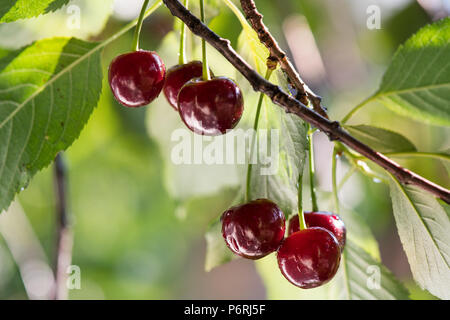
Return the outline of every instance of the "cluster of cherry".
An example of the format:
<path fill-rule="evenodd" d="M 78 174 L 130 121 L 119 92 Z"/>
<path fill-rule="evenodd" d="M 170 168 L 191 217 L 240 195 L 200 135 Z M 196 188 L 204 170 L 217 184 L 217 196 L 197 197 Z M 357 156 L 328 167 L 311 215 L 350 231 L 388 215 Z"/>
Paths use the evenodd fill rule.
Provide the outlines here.
<path fill-rule="evenodd" d="M 283 275 L 293 284 L 302 288 L 313 288 L 328 282 L 336 273 L 339 267 L 341 252 L 344 248 L 346 231 L 344 224 L 338 216 L 322 212 L 309 212 L 304 214 L 306 226 L 300 229 L 299 215 L 289 221 L 288 236 L 285 240 L 285 216 L 276 204 L 266 199 L 258 199 L 242 205 L 233 207 L 222 214 L 222 233 L 228 247 L 236 254 L 246 258 L 255 260 L 277 251 L 278 264 Z M 242 116 L 244 103 L 241 91 L 235 82 L 225 77 L 205 77 L 205 68 L 200 60 L 174 66 L 166 72 L 164 63 L 157 53 L 151 51 L 137 50 L 117 57 L 112 61 L 109 70 L 109 82 L 113 93 L 118 102 L 127 107 L 138 107 L 148 105 L 163 91 L 171 106 L 178 111 L 184 123 L 195 133 L 205 135 L 221 135 L 234 128 Z"/>
<path fill-rule="evenodd" d="M 203 77 L 203 64 L 199 61 L 195 61 L 185 64 L 173 66 L 166 73 L 165 64 L 157 53 L 152 51 L 139 50 L 120 55 L 111 62 L 109 69 L 109 83 L 115 98 L 118 102 L 127 107 L 138 107 L 147 105 L 155 99 L 163 91 L 168 101 L 179 113 L 183 121 L 189 129 L 198 134 L 211 136 L 223 134 L 235 127 L 242 116 L 244 105 L 242 94 L 240 89 L 234 81 L 225 77 L 214 77 L 210 79 Z"/>
<path fill-rule="evenodd" d="M 233 207 L 224 212 L 222 216 L 222 234 L 229 249 L 241 257 L 254 260 L 259 259 L 277 250 L 278 265 L 285 278 L 293 284 L 304 289 L 317 287 L 331 280 L 337 272 L 340 262 L 341 253 L 344 249 L 346 237 L 346 228 L 339 216 L 326 212 L 305 212 L 304 217 L 306 224 L 305 228 L 300 228 L 299 215 L 290 218 L 288 229 L 288 236 L 284 240 L 285 230 L 285 216 L 278 206 L 270 200 L 264 199 L 258 199 L 245 204 Z"/>

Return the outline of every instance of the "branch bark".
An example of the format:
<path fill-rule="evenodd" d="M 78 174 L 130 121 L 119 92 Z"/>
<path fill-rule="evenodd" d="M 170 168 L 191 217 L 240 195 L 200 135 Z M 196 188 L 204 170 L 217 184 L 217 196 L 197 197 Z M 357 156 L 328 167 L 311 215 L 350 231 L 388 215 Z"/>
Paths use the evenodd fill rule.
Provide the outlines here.
<path fill-rule="evenodd" d="M 56 204 L 57 226 L 57 238 L 55 264 L 55 288 L 54 299 L 59 300 L 66 300 L 68 297 L 68 290 L 66 282 L 67 278 L 67 270 L 71 263 L 72 259 L 73 237 L 69 219 L 69 215 L 67 201 L 67 171 L 63 153 L 59 153 L 56 157 L 54 165 L 54 179 Z"/>
<path fill-rule="evenodd" d="M 392 160 L 356 139 L 349 134 L 340 126 L 339 122 L 331 121 L 310 109 L 306 105 L 290 96 L 280 88 L 261 77 L 230 45 L 230 41 L 220 37 L 206 26 L 177 0 L 162 0 L 173 15 L 182 20 L 194 34 L 204 39 L 227 59 L 249 82 L 255 91 L 261 92 L 267 95 L 277 105 L 284 109 L 285 112 L 295 114 L 305 121 L 313 125 L 328 135 L 330 140 L 338 140 L 372 161 L 380 166 L 397 178 L 401 183 L 414 185 L 429 192 L 437 197 L 450 204 L 450 191 L 402 167 Z"/>
<path fill-rule="evenodd" d="M 257 9 L 253 0 L 240 0 L 241 6 L 247 19 L 257 34 L 260 41 L 266 46 L 270 53 L 270 55 L 276 58 L 280 64 L 281 69 L 285 72 L 290 81 L 297 91 L 296 99 L 307 106 L 309 99 L 315 111 L 324 117 L 328 119 L 326 111 L 321 104 L 322 98 L 314 93 L 304 82 L 286 54 L 281 48 L 276 40 L 265 25 L 263 21 L 263 16 Z"/>

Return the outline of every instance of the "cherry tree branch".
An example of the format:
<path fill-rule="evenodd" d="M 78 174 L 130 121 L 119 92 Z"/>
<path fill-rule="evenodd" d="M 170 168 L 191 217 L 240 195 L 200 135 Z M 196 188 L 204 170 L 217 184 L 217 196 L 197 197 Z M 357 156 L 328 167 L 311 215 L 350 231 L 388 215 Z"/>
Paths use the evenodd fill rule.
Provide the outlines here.
<path fill-rule="evenodd" d="M 67 277 L 67 269 L 71 264 L 72 258 L 73 236 L 70 224 L 67 200 L 67 172 L 63 154 L 59 153 L 56 157 L 54 165 L 54 178 L 56 203 L 57 225 L 57 239 L 55 263 L 55 289 L 54 298 L 57 300 L 66 300 L 68 297 L 68 291 L 66 283 Z"/>
<path fill-rule="evenodd" d="M 172 14 L 182 20 L 194 34 L 204 39 L 227 59 L 249 82 L 255 91 L 261 92 L 267 95 L 274 103 L 286 111 L 284 112 L 295 114 L 305 121 L 313 125 L 323 132 L 326 133 L 330 140 L 335 140 L 340 141 L 351 148 L 383 168 L 397 178 L 401 183 L 414 185 L 429 192 L 437 197 L 450 204 L 450 191 L 402 167 L 398 164 L 384 155 L 372 149 L 368 146 L 353 137 L 340 126 L 339 122 L 331 121 L 310 109 L 306 105 L 295 99 L 285 92 L 279 87 L 266 80 L 257 73 L 230 45 L 230 41 L 219 36 L 206 26 L 177 0 L 163 0 L 164 4 L 168 7 Z"/>
<path fill-rule="evenodd" d="M 263 16 L 257 9 L 253 0 L 240 0 L 241 6 L 247 19 L 257 34 L 260 42 L 266 46 L 270 53 L 270 55 L 276 58 L 280 64 L 281 69 L 285 72 L 290 81 L 297 91 L 296 99 L 307 106 L 309 99 L 315 111 L 324 117 L 329 118 L 321 103 L 321 97 L 315 94 L 304 82 L 286 54 L 281 48 L 276 40 L 265 25 L 263 21 Z"/>

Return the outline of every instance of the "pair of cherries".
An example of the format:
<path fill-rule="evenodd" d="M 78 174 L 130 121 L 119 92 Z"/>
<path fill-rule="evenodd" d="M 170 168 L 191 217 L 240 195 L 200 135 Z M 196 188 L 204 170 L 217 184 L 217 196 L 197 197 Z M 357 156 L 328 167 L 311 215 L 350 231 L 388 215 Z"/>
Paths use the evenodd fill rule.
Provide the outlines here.
<path fill-rule="evenodd" d="M 222 216 L 222 234 L 229 249 L 236 254 L 242 257 L 254 260 L 259 259 L 277 250 L 277 258 L 279 267 L 285 278 L 293 284 L 304 289 L 317 287 L 331 280 L 337 272 L 339 266 L 341 253 L 345 246 L 346 230 L 344 223 L 338 216 L 327 212 L 308 212 L 304 214 L 307 228 L 300 231 L 298 215 L 290 219 L 288 229 L 288 237 L 284 240 L 285 230 L 285 218 L 283 213 L 275 203 L 266 199 L 258 199 L 245 204 L 233 207 L 224 212 Z"/>
<path fill-rule="evenodd" d="M 211 136 L 223 134 L 235 127 L 242 116 L 244 103 L 241 91 L 235 82 L 225 77 L 218 77 L 207 80 L 202 80 L 202 63 L 198 61 L 193 61 L 189 63 L 175 66 L 166 71 L 165 64 L 156 52 L 139 50 L 118 56 L 111 63 L 109 70 L 109 83 L 115 98 L 118 102 L 127 107 L 139 107 L 147 105 L 157 98 L 162 90 L 170 104 L 178 111 L 183 121 L 189 129 L 198 134 Z"/>

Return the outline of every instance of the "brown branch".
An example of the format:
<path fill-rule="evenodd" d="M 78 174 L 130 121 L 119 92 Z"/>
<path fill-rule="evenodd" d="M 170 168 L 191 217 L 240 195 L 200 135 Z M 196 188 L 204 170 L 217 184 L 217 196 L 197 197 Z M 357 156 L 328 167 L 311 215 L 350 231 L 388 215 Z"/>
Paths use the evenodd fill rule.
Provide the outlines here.
<path fill-rule="evenodd" d="M 206 26 L 177 0 L 162 0 L 173 15 L 182 20 L 194 34 L 204 39 L 227 59 L 249 82 L 255 91 L 263 92 L 276 104 L 285 110 L 285 112 L 295 114 L 305 121 L 315 126 L 320 130 L 327 134 L 330 140 L 336 140 L 340 141 L 380 166 L 397 178 L 402 184 L 411 184 L 421 188 L 440 198 L 450 204 L 450 191 L 402 167 L 398 164 L 380 153 L 375 151 L 366 145 L 356 139 L 343 130 L 338 122 L 329 120 L 304 105 L 304 104 L 290 96 L 277 86 L 267 81 L 256 72 L 231 46 L 229 40 L 221 38 Z"/>
<path fill-rule="evenodd" d="M 72 258 L 73 236 L 69 220 L 69 214 L 67 206 L 67 172 L 63 154 L 59 153 L 56 157 L 54 165 L 54 178 L 56 203 L 57 225 L 57 239 L 55 263 L 55 288 L 54 299 L 59 300 L 66 300 L 68 297 L 68 290 L 66 282 L 67 278 L 67 269 L 71 264 Z"/>
<path fill-rule="evenodd" d="M 240 0 L 241 6 L 247 19 L 250 23 L 252 27 L 256 32 L 260 41 L 266 46 L 269 51 L 271 56 L 275 57 L 279 61 L 281 69 L 285 72 L 288 78 L 297 91 L 296 99 L 307 106 L 309 99 L 315 111 L 324 117 L 328 119 L 328 116 L 321 104 L 321 97 L 315 94 L 304 82 L 292 64 L 285 52 L 281 48 L 266 26 L 263 21 L 263 15 L 259 13 L 253 0 Z"/>

